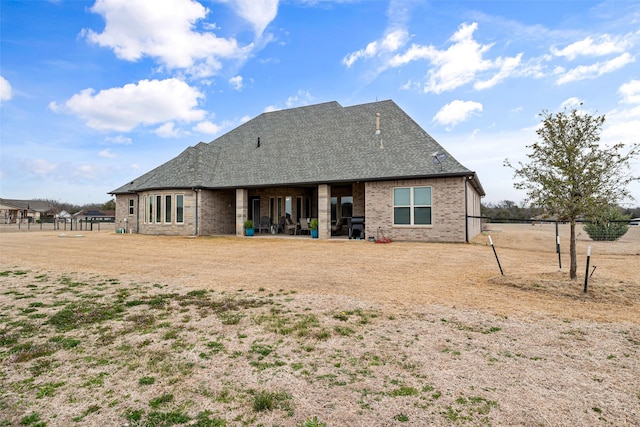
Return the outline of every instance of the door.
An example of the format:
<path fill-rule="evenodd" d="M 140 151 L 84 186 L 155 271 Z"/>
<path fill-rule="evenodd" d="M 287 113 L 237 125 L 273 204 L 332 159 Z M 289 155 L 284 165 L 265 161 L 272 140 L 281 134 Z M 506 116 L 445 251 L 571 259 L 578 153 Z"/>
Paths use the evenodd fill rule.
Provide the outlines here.
<path fill-rule="evenodd" d="M 260 199 L 258 198 L 253 198 L 251 202 L 251 215 L 250 219 L 252 219 L 256 225 L 259 223 L 260 219 Z"/>

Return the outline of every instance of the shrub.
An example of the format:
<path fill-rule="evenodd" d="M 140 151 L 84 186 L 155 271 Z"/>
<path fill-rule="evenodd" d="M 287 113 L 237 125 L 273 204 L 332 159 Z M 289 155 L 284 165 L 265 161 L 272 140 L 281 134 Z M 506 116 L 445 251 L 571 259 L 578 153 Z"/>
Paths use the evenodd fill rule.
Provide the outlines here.
<path fill-rule="evenodd" d="M 631 217 L 622 215 L 619 209 L 612 207 L 606 207 L 600 215 L 591 218 L 590 222 L 584 225 L 584 229 L 592 240 L 597 241 L 613 241 L 617 240 L 627 232 L 629 227 L 628 222 L 624 222 Z"/>

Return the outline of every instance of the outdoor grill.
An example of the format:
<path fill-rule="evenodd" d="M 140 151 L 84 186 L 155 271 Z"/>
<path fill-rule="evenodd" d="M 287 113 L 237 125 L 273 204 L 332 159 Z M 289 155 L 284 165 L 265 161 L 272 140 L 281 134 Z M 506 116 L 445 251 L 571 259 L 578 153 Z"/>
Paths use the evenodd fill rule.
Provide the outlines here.
<path fill-rule="evenodd" d="M 351 217 L 351 224 L 349 228 L 349 239 L 355 238 L 358 239 L 365 239 L 365 229 L 364 231 L 365 223 L 365 217 Z"/>

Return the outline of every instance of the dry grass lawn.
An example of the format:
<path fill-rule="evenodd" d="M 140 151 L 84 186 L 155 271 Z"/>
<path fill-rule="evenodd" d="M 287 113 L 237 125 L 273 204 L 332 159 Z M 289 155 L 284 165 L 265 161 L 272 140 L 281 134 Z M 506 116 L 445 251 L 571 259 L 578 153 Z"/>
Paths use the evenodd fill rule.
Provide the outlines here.
<path fill-rule="evenodd" d="M 376 243 L 344 240 L 319 241 L 305 238 L 166 237 L 116 234 L 112 231 L 90 232 L 29 231 L 0 233 L 0 426 L 94 426 L 243 425 L 288 426 L 503 425 L 640 425 L 640 227 L 634 227 L 618 242 L 591 242 L 583 231 L 578 241 L 578 281 L 568 281 L 568 228 L 561 228 L 563 270 L 559 271 L 553 225 L 495 225 L 489 228 L 505 274 L 501 275 L 485 234 L 477 237 L 472 244 Z M 592 246 L 589 293 L 583 294 L 586 248 Z"/>

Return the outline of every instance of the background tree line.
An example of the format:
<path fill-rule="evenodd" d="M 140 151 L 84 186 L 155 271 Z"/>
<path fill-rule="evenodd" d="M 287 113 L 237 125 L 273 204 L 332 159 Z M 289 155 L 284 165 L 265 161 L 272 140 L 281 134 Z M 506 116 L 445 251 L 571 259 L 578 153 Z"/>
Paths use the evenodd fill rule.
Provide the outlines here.
<path fill-rule="evenodd" d="M 56 213 L 60 213 L 61 211 L 65 211 L 72 214 L 78 212 L 85 210 L 92 209 L 103 211 L 115 211 L 116 205 L 113 199 L 103 203 L 94 203 L 82 205 L 77 205 L 52 199 L 34 199 L 46 203 L 52 207 L 52 212 Z"/>
<path fill-rule="evenodd" d="M 522 205 L 519 205 L 515 202 L 508 200 L 504 200 L 496 203 L 486 203 L 481 204 L 481 215 L 497 221 L 504 220 L 530 220 L 543 213 L 543 209 L 531 206 L 527 207 Z M 633 208 L 617 208 L 620 217 L 631 218 L 636 218 L 640 217 L 640 206 Z"/>

